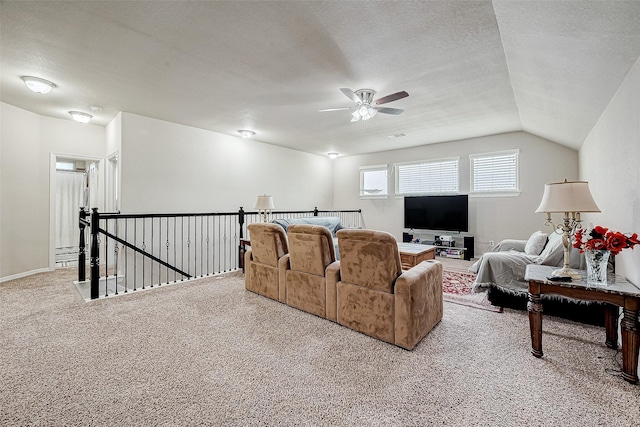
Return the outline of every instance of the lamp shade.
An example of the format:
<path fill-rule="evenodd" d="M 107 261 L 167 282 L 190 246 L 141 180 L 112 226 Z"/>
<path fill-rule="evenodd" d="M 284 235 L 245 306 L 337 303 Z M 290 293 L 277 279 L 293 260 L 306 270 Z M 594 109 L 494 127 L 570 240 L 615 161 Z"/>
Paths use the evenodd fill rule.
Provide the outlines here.
<path fill-rule="evenodd" d="M 588 182 L 581 181 L 569 182 L 564 182 L 545 184 L 543 196 L 540 205 L 535 212 L 538 213 L 542 212 L 546 213 L 569 212 L 600 212 L 600 210 L 595 202 L 589 189 Z"/>
<path fill-rule="evenodd" d="M 271 210 L 275 209 L 272 196 L 266 195 L 260 195 L 262 196 L 258 196 L 255 207 L 255 209 L 262 210 Z"/>

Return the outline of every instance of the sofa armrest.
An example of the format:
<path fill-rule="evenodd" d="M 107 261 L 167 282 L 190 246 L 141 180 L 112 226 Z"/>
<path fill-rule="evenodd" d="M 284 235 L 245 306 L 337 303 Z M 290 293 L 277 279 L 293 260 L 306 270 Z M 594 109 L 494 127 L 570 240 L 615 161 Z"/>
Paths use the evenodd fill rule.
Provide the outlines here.
<path fill-rule="evenodd" d="M 279 291 L 278 300 L 286 304 L 287 303 L 286 286 L 286 276 L 287 270 L 291 270 L 290 261 L 290 254 L 287 253 L 282 257 L 278 261 L 278 268 L 279 272 L 278 277 L 279 277 L 278 290 Z"/>
<path fill-rule="evenodd" d="M 396 281 L 394 290 L 395 298 L 395 344 L 406 349 L 410 350 L 442 319 L 443 313 L 442 275 L 443 269 L 442 264 L 435 260 L 428 260 L 421 263 L 400 275 Z"/>
<path fill-rule="evenodd" d="M 326 285 L 326 319 L 336 322 L 337 320 L 337 284 L 340 280 L 340 261 L 336 261 L 327 266 L 325 271 Z"/>
<path fill-rule="evenodd" d="M 500 252 L 514 250 L 520 252 L 524 252 L 526 244 L 527 244 L 527 240 L 506 239 L 501 241 L 496 245 L 492 248 L 489 249 L 489 251 L 494 252 Z"/>

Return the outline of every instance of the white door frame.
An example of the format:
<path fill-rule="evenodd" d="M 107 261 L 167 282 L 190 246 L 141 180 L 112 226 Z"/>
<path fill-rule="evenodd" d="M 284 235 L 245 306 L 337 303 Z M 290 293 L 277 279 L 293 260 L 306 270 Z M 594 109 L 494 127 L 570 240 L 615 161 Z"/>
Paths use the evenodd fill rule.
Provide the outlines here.
<path fill-rule="evenodd" d="M 49 205 L 50 209 L 49 216 L 50 220 L 49 227 L 49 270 L 55 270 L 55 234 L 56 220 L 55 216 L 56 192 L 56 162 L 58 158 L 65 159 L 83 160 L 93 162 L 98 162 L 98 177 L 99 181 L 98 188 L 98 209 L 104 211 L 105 189 L 105 160 L 102 158 L 91 157 L 69 154 L 58 153 L 50 152 L 50 190 Z"/>

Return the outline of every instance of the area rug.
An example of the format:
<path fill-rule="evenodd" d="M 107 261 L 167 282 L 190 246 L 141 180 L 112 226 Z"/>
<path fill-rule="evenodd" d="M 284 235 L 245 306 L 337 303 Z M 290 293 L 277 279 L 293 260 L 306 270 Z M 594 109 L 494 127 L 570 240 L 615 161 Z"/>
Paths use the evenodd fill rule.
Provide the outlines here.
<path fill-rule="evenodd" d="M 472 287 L 475 280 L 475 275 L 470 273 L 458 271 L 446 268 L 443 272 L 443 296 L 445 301 L 490 311 L 499 312 L 503 311 L 501 307 L 494 306 L 489 302 L 487 292 L 474 293 Z"/>

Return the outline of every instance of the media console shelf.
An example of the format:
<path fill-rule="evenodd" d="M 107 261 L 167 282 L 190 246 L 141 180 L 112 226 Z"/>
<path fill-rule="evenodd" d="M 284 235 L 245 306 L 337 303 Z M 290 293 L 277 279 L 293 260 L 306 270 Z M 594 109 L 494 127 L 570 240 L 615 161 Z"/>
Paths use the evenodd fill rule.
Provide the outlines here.
<path fill-rule="evenodd" d="M 463 246 L 454 246 L 436 245 L 434 240 L 421 240 L 422 245 L 423 244 L 435 246 L 437 256 L 443 256 L 451 258 L 461 258 L 465 260 L 469 260 L 473 259 L 474 255 L 474 236 L 460 236 L 463 240 Z"/>
<path fill-rule="evenodd" d="M 455 258 L 466 259 L 465 254 L 468 248 L 462 247 L 441 246 L 435 245 L 436 249 L 436 255 L 451 258 Z"/>

